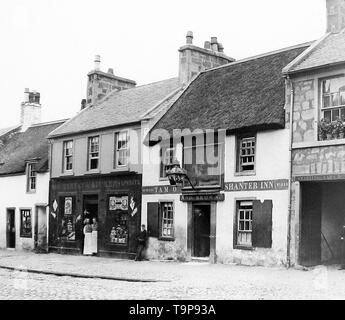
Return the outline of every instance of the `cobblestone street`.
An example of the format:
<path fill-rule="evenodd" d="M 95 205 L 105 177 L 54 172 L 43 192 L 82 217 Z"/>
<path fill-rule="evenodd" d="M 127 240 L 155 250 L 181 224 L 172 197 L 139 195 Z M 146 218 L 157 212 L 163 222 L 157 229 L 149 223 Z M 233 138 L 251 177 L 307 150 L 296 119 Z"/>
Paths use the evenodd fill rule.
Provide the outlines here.
<path fill-rule="evenodd" d="M 159 262 L 150 261 L 138 262 L 105 258 L 59 255 L 55 254 L 41 255 L 29 253 L 9 253 L 2 250 L 0 257 L 0 299 L 191 299 L 329 299 L 345 299 L 345 272 L 339 270 L 335 267 L 318 267 L 309 271 L 278 268 L 248 267 L 232 265 L 210 265 L 206 263 L 194 262 L 189 263 Z M 83 278 L 42 274 L 5 269 L 3 267 L 59 272 L 64 273 L 72 272 L 81 275 L 108 276 L 125 280 L 112 280 Z M 139 282 L 144 279 L 149 282 Z"/>

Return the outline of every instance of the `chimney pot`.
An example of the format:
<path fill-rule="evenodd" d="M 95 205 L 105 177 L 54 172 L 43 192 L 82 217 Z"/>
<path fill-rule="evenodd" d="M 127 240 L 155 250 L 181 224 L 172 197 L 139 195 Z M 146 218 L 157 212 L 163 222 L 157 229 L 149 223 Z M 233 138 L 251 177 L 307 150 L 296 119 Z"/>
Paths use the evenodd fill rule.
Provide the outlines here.
<path fill-rule="evenodd" d="M 113 68 L 108 68 L 108 73 L 114 75 L 114 71 Z"/>
<path fill-rule="evenodd" d="M 188 31 L 186 37 L 186 43 L 188 44 L 192 44 L 193 42 L 193 33 L 192 31 Z"/>
<path fill-rule="evenodd" d="M 210 41 L 205 41 L 204 44 L 204 48 L 210 50 L 211 49 L 211 45 Z"/>
<path fill-rule="evenodd" d="M 211 44 L 213 44 L 217 43 L 217 37 L 211 37 Z"/>
<path fill-rule="evenodd" d="M 222 53 L 224 52 L 224 48 L 222 44 L 220 43 L 218 43 L 218 51 Z"/>
<path fill-rule="evenodd" d="M 100 59 L 100 55 L 95 55 L 94 64 L 94 69 L 96 70 L 100 70 L 100 64 L 101 60 Z"/>

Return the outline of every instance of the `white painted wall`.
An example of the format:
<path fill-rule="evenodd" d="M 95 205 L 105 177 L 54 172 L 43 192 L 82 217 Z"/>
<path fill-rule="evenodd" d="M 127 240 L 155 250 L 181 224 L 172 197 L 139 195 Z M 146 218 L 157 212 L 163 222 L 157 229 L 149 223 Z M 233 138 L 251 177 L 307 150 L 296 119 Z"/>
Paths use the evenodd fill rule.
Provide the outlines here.
<path fill-rule="evenodd" d="M 36 204 L 48 204 L 49 192 L 49 173 L 37 173 L 37 189 L 35 193 L 27 193 L 26 188 L 27 182 L 25 174 L 21 175 L 0 177 L 0 192 L 1 196 L 0 199 L 0 249 L 6 248 L 7 208 L 15 208 L 16 243 L 16 249 L 21 250 L 30 250 L 34 248 L 34 242 L 35 208 Z M 20 208 L 31 208 L 32 226 L 32 238 L 20 238 Z"/>
<path fill-rule="evenodd" d="M 274 190 L 270 191 L 249 191 L 225 192 L 225 202 L 217 202 L 217 217 L 216 246 L 218 262 L 226 263 L 239 263 L 249 265 L 278 265 L 285 263 L 286 257 L 288 208 L 288 190 Z M 235 174 L 236 162 L 236 136 L 227 136 L 225 143 L 225 182 L 253 181 L 262 180 L 289 179 L 289 129 L 269 131 L 257 133 L 256 154 L 256 170 L 255 175 L 240 175 Z M 272 249 L 255 248 L 250 250 L 233 249 L 233 231 L 236 199 L 254 198 L 262 201 L 271 199 L 273 203 L 272 222 Z M 180 201 L 180 196 L 176 194 L 150 195 L 142 195 L 142 219 L 143 223 L 147 222 L 147 203 L 168 200 L 174 201 L 175 207 L 175 226 L 180 232 L 175 232 L 177 244 L 169 243 L 150 238 L 148 252 L 150 257 L 161 258 L 173 256 L 180 245 L 184 244 L 186 250 L 187 222 L 187 204 Z M 144 158 L 147 162 L 143 168 L 143 186 L 168 185 L 168 180 L 159 180 L 159 157 L 160 143 L 152 147 L 143 146 Z M 177 235 L 181 235 L 181 239 L 177 239 Z"/>

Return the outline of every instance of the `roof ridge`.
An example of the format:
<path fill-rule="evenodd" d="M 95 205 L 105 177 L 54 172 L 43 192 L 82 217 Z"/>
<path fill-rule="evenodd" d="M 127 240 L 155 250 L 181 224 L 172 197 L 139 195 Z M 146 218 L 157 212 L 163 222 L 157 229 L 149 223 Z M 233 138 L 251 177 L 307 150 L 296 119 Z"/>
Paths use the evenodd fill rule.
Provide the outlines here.
<path fill-rule="evenodd" d="M 120 94 L 127 91 L 135 89 L 140 88 L 151 85 L 166 81 L 172 80 L 174 79 L 178 79 L 178 77 L 174 77 L 168 79 L 157 81 L 150 83 L 137 86 L 129 88 L 123 90 L 115 91 L 115 90 L 111 92 L 100 100 L 94 105 L 90 107 L 93 107 L 100 106 L 102 103 L 106 101 L 115 94 Z"/>
<path fill-rule="evenodd" d="M 249 57 L 238 60 L 230 63 L 213 68 L 202 71 L 199 73 L 205 73 L 219 69 L 232 66 L 233 65 L 235 65 L 262 58 L 272 55 L 276 54 L 295 49 L 310 45 L 316 41 L 314 40 L 315 41 L 311 41 L 292 46 L 287 47 L 280 49 Z"/>
<path fill-rule="evenodd" d="M 289 73 L 290 69 L 294 67 L 297 63 L 301 62 L 302 60 L 307 58 L 323 41 L 331 35 L 331 33 L 327 33 L 319 39 L 315 41 L 312 45 L 298 56 L 293 60 L 286 66 L 285 66 L 282 71 L 284 75 L 285 74 Z"/>
<path fill-rule="evenodd" d="M 28 128 L 35 127 L 36 127 L 48 125 L 60 123 L 64 123 L 65 121 L 69 120 L 68 118 L 66 119 L 55 120 L 44 122 L 39 123 L 35 124 L 33 124 Z"/>

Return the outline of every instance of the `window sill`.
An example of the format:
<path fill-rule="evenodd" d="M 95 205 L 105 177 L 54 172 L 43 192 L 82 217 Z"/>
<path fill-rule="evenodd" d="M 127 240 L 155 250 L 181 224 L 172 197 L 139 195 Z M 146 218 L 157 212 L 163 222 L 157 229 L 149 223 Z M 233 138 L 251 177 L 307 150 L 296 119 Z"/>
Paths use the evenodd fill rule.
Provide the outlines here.
<path fill-rule="evenodd" d="M 306 148 L 311 147 L 311 148 L 314 147 L 329 146 L 344 145 L 345 143 L 345 139 L 335 139 L 333 140 L 326 140 L 314 141 L 306 142 L 294 143 L 292 147 L 294 149 Z"/>
<path fill-rule="evenodd" d="M 174 237 L 158 237 L 158 240 L 163 241 L 171 242 L 176 240 L 175 239 Z"/>
<path fill-rule="evenodd" d="M 36 194 L 36 190 L 32 190 L 34 191 L 26 191 L 26 194 Z"/>
<path fill-rule="evenodd" d="M 61 173 L 61 176 L 73 176 L 74 174 L 74 172 L 72 171 L 65 171 Z"/>
<path fill-rule="evenodd" d="M 31 239 L 32 237 L 32 235 L 28 236 L 30 235 L 20 235 L 20 239 L 21 238 Z"/>
<path fill-rule="evenodd" d="M 234 176 L 236 177 L 243 176 L 255 176 L 256 174 L 256 172 L 254 171 L 249 171 L 247 172 L 235 172 Z"/>
<path fill-rule="evenodd" d="M 238 250 L 253 251 L 254 251 L 254 247 L 250 246 L 236 245 L 234 245 L 234 249 Z"/>

